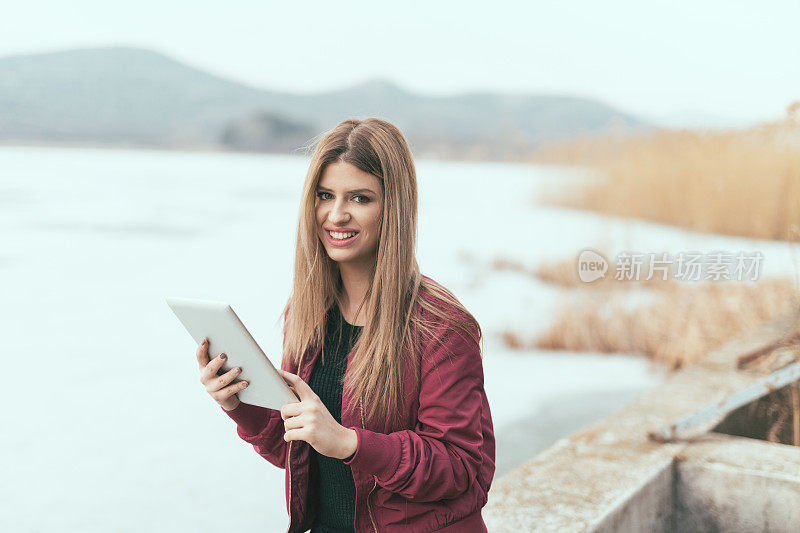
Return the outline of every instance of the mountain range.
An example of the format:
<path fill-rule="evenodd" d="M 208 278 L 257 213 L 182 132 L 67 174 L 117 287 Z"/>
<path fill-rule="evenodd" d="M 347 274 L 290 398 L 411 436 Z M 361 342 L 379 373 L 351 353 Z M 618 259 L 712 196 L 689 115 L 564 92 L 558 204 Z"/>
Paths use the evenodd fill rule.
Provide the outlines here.
<path fill-rule="evenodd" d="M 344 89 L 308 94 L 272 91 L 235 82 L 187 65 L 156 51 L 122 46 L 73 50 L 0 58 L 0 143 L 58 143 L 171 148 L 193 147 L 276 152 L 295 152 L 345 118 L 375 116 L 391 121 L 403 131 L 415 154 L 494 159 L 514 159 L 545 142 L 600 132 L 612 126 L 633 129 L 649 128 L 647 122 L 592 99 L 568 96 L 504 94 L 477 92 L 445 96 L 419 95 L 387 80 L 372 80 Z"/>

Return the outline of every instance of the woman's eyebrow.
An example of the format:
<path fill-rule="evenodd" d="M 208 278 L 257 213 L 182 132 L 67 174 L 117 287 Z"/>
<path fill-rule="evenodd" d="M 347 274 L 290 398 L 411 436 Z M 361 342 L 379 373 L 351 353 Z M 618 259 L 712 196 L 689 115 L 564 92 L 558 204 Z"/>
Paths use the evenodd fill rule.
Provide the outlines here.
<path fill-rule="evenodd" d="M 366 188 L 362 188 L 358 189 L 347 191 L 347 194 L 360 193 L 366 192 L 374 194 L 378 194 L 373 191 L 373 190 Z M 322 190 L 330 192 L 334 192 L 332 190 L 322 186 L 318 186 L 317 188 L 318 190 Z"/>

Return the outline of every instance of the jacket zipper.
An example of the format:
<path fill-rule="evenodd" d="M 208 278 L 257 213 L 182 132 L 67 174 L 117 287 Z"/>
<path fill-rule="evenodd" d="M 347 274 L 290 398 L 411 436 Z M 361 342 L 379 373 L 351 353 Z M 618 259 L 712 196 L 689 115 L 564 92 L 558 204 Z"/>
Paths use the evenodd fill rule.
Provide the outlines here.
<path fill-rule="evenodd" d="M 293 441 L 288 441 L 287 450 L 287 465 L 289 485 L 288 505 L 290 522 L 285 533 L 288 533 L 290 529 L 292 524 L 291 505 L 291 482 L 292 478 L 291 473 L 291 445 Z M 305 354 L 302 355 L 300 359 L 297 366 L 297 375 L 299 376 L 302 368 L 303 362 L 303 357 Z"/>
<path fill-rule="evenodd" d="M 288 472 L 289 488 L 288 501 L 289 505 L 290 521 L 287 527 L 286 533 L 288 533 L 291 527 L 292 522 L 291 511 L 291 470 L 290 466 L 291 462 L 291 447 L 292 441 L 289 441 L 287 451 L 287 466 Z"/>
<path fill-rule="evenodd" d="M 378 480 L 374 479 L 374 484 L 367 496 L 366 501 L 367 506 L 370 517 L 375 533 L 378 531 L 375 523 L 371 508 L 370 502 L 370 498 L 372 493 L 377 485 L 377 481 Z M 363 404 L 360 403 L 360 410 L 361 416 L 362 428 L 365 429 L 363 409 Z"/>
<path fill-rule="evenodd" d="M 377 529 L 372 513 L 370 503 L 370 498 L 372 493 L 376 487 L 377 485 L 377 481 L 375 481 L 373 487 L 370 491 L 367 497 L 367 505 L 370 517 L 375 533 L 377 533 Z"/>

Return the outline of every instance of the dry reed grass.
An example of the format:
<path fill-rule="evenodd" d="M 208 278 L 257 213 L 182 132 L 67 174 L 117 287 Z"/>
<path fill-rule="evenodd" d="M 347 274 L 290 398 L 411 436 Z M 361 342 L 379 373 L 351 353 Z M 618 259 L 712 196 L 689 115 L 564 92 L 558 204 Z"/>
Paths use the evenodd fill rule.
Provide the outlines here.
<path fill-rule="evenodd" d="M 535 275 L 535 269 L 530 268 L 518 261 L 517 261 L 503 257 L 496 257 L 490 262 L 490 270 L 501 271 L 505 270 L 510 271 L 517 272 L 528 275 Z"/>
<path fill-rule="evenodd" d="M 536 349 L 601 352 L 610 353 L 640 353 L 674 370 L 692 364 L 712 349 L 738 334 L 757 326 L 761 321 L 775 318 L 797 306 L 800 296 L 792 280 L 777 278 L 751 283 L 724 282 L 694 283 L 666 283 L 653 293 L 653 303 L 631 308 L 624 297 L 627 291 L 585 291 L 578 299 L 565 303 L 557 313 L 552 326 L 539 338 L 527 342 L 514 332 L 503 332 L 502 337 L 509 347 L 519 349 Z"/>
<path fill-rule="evenodd" d="M 662 130 L 639 136 L 608 135 L 601 137 L 587 137 L 570 142 L 541 147 L 533 159 L 540 163 L 590 166 L 605 178 L 587 186 L 582 192 L 570 191 L 570 197 L 550 198 L 551 202 L 619 216 L 645 219 L 700 231 L 778 240 L 789 240 L 800 229 L 800 101 L 789 107 L 786 119 L 745 130 L 702 131 Z"/>
<path fill-rule="evenodd" d="M 663 130 L 640 136 L 607 135 L 541 147 L 532 160 L 539 163 L 586 166 L 595 170 L 602 179 L 591 182 L 580 191 L 569 191 L 570 197 L 550 197 L 550 202 L 618 216 L 644 219 L 700 231 L 777 240 L 793 240 L 800 232 L 800 101 L 789 106 L 785 120 L 744 130 L 711 131 Z M 549 332 L 530 342 L 514 331 L 502 332 L 502 339 L 512 348 L 641 353 L 674 369 L 688 366 L 730 338 L 789 311 L 799 309 L 800 294 L 795 284 L 789 279 L 769 279 L 753 283 L 715 282 L 700 284 L 651 279 L 648 283 L 617 280 L 612 275 L 588 285 L 579 280 L 574 260 L 550 263 L 533 270 L 509 260 L 495 262 L 498 268 L 512 269 L 565 288 L 583 288 L 581 299 L 564 304 Z M 796 383 L 747 406 L 749 417 L 745 425 L 762 427 L 766 441 L 800 444 L 800 392 Z M 656 301 L 632 309 L 625 298 L 631 287 L 649 288 Z"/>
<path fill-rule="evenodd" d="M 657 288 L 674 283 L 670 273 L 666 280 L 656 276 L 648 280 L 615 279 L 613 273 L 616 266 L 614 262 L 609 260 L 609 271 L 605 277 L 589 283 L 584 282 L 580 280 L 576 264 L 577 258 L 557 261 L 546 261 L 541 263 L 536 267 L 528 266 L 521 262 L 504 257 L 496 257 L 489 263 L 489 269 L 496 271 L 510 271 L 515 272 L 538 279 L 543 282 L 566 288 L 606 289 L 629 288 L 638 287 Z M 609 254 L 600 252 L 604 257 L 608 258 Z"/>

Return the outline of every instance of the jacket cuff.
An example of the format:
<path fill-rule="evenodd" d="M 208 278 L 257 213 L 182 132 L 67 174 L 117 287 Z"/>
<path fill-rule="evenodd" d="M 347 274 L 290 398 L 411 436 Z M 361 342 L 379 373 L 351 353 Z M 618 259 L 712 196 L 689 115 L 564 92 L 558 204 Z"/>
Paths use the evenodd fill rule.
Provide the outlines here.
<path fill-rule="evenodd" d="M 400 465 L 401 458 L 400 447 L 393 436 L 356 427 L 350 427 L 357 433 L 357 447 L 352 457 L 343 461 L 352 467 L 368 474 L 377 476 L 379 481 L 387 480 L 395 473 Z"/>
<path fill-rule="evenodd" d="M 230 411 L 221 408 L 230 418 L 234 420 L 245 436 L 255 436 L 259 434 L 266 428 L 268 421 L 276 416 L 280 417 L 280 411 L 241 402 L 236 408 Z"/>

